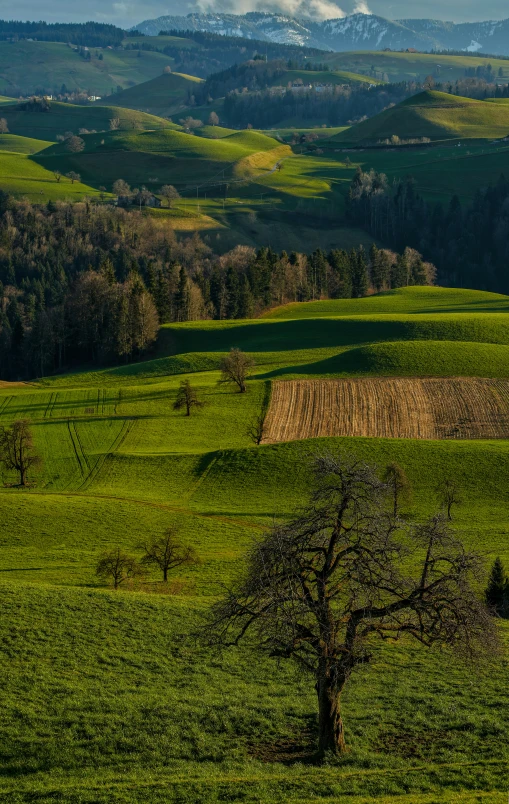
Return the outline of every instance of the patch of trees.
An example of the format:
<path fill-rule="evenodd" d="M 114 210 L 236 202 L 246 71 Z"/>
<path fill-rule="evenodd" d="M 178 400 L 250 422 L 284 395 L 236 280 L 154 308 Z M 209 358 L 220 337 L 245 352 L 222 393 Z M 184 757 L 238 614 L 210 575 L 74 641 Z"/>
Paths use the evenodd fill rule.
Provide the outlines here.
<path fill-rule="evenodd" d="M 248 94 L 235 90 L 225 95 L 223 117 L 227 125 L 238 126 L 249 124 L 256 128 L 266 128 L 275 126 L 286 119 L 313 120 L 319 119 L 331 126 L 346 125 L 375 115 L 392 105 L 399 103 L 419 91 L 420 87 L 414 83 L 402 83 L 369 87 L 365 85 L 337 85 L 318 92 L 314 88 L 304 91 L 294 91 L 291 87 L 279 92 L 269 89 Z"/>
<path fill-rule="evenodd" d="M 41 21 L 35 22 L 28 22 L 0 20 L 0 40 L 7 40 L 32 39 L 40 41 L 63 42 L 81 46 L 95 47 L 120 46 L 125 35 L 121 29 L 113 25 L 93 22 L 79 23 L 49 23 Z"/>
<path fill-rule="evenodd" d="M 433 281 L 433 269 L 412 249 L 401 254 L 373 248 L 368 255 L 362 248 L 345 251 L 279 254 L 268 248 L 256 250 L 242 245 L 219 257 L 196 235 L 179 240 L 164 221 L 123 209 L 83 202 L 75 204 L 61 202 L 38 206 L 14 200 L 0 192 L 0 376 L 5 379 L 22 379 L 58 371 L 78 362 L 101 363 L 137 359 L 153 344 L 159 323 L 205 319 L 235 319 L 252 317 L 277 304 L 324 298 L 346 298 L 363 296 L 372 290 Z"/>
<path fill-rule="evenodd" d="M 175 43 L 161 44 L 154 42 L 152 37 L 143 37 L 142 42 L 129 42 L 125 45 L 126 49 L 159 51 L 174 59 L 173 70 L 206 78 L 212 74 L 248 60 L 256 59 L 260 61 L 280 59 L 292 59 L 301 62 L 304 56 L 319 58 L 323 56 L 323 51 L 296 45 L 275 43 L 197 31 L 169 31 L 160 31 L 160 36 L 169 36 L 176 37 Z M 183 47 L 179 43 L 183 38 L 194 40 L 200 47 Z"/>
<path fill-rule="evenodd" d="M 414 181 L 411 177 L 389 183 L 385 175 L 374 171 L 364 172 L 359 169 L 352 182 L 349 195 L 347 213 L 350 222 L 364 228 L 392 248 L 400 250 L 408 246 L 416 249 L 437 267 L 437 277 L 440 284 L 463 287 L 471 287 L 503 293 L 509 293 L 509 276 L 506 269 L 509 259 L 509 181 L 502 175 L 497 184 L 478 190 L 471 204 L 463 206 L 457 196 L 453 197 L 447 207 L 425 201 L 417 192 Z"/>
<path fill-rule="evenodd" d="M 169 527 L 160 537 L 156 536 L 140 544 L 138 548 L 142 553 L 141 559 L 126 552 L 119 546 L 102 554 L 96 565 L 96 576 L 111 584 L 115 590 L 128 583 L 143 576 L 146 568 L 152 569 L 161 574 L 163 583 L 167 585 L 170 573 L 181 567 L 195 565 L 200 563 L 199 557 L 193 547 L 182 542 L 174 528 Z"/>
<path fill-rule="evenodd" d="M 307 673 L 317 693 L 319 758 L 347 751 L 341 698 L 354 672 L 375 662 L 376 672 L 384 672 L 381 666 L 376 667 L 376 645 L 384 643 L 390 652 L 393 641 L 404 639 L 415 641 L 427 648 L 442 648 L 468 662 L 495 657 L 500 649 L 495 622 L 477 590 L 483 572 L 480 557 L 467 550 L 439 513 L 419 526 L 393 515 L 394 486 L 381 480 L 375 468 L 359 460 L 325 452 L 315 458 L 308 505 L 290 520 L 276 525 L 249 550 L 243 579 L 234 584 L 225 598 L 214 606 L 206 629 L 205 641 L 214 646 L 237 645 L 248 631 L 264 652 L 280 661 L 293 660 Z"/>

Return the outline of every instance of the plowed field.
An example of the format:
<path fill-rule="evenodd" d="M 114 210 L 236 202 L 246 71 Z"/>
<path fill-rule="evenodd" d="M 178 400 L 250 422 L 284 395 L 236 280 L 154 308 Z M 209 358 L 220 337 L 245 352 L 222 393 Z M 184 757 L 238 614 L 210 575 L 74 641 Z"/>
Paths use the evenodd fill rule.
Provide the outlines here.
<path fill-rule="evenodd" d="M 509 381 L 497 379 L 459 378 L 362 378 L 356 379 L 274 382 L 270 407 L 267 415 L 264 442 L 269 443 L 324 436 L 357 436 L 426 439 L 484 439 L 509 438 Z"/>

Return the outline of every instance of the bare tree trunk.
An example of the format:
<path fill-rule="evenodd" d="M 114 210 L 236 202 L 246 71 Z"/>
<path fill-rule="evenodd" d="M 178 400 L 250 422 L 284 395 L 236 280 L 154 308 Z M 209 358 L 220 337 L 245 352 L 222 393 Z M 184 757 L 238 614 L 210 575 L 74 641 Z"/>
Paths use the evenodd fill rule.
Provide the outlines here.
<path fill-rule="evenodd" d="M 317 685 L 319 716 L 319 734 L 318 745 L 320 757 L 327 752 L 338 754 L 346 753 L 346 746 L 340 706 L 340 691 L 336 683 L 329 676 L 325 676 L 319 680 Z"/>

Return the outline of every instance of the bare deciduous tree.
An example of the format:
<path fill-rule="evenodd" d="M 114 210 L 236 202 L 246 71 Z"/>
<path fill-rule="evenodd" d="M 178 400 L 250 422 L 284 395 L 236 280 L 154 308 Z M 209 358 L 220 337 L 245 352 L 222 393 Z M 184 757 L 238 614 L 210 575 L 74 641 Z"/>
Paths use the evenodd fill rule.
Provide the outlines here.
<path fill-rule="evenodd" d="M 30 469 L 40 466 L 42 460 L 35 450 L 32 434 L 28 420 L 17 420 L 10 426 L 0 428 L 0 459 L 7 470 L 17 472 L 19 476 L 19 487 L 29 486 L 28 473 Z"/>
<path fill-rule="evenodd" d="M 161 189 L 161 194 L 166 200 L 168 204 L 168 208 L 171 208 L 172 201 L 179 199 L 180 195 L 174 186 L 170 185 L 164 185 Z"/>
<path fill-rule="evenodd" d="M 498 648 L 497 633 L 488 611 L 474 589 L 480 577 L 480 559 L 465 550 L 440 516 L 412 530 L 410 539 L 409 529 L 391 517 L 389 491 L 372 466 L 328 454 L 316 458 L 314 468 L 315 483 L 308 506 L 292 521 L 275 527 L 250 550 L 245 577 L 224 600 L 213 607 L 206 638 L 213 645 L 235 645 L 250 629 L 261 647 L 274 657 L 294 659 L 314 677 L 318 700 L 319 752 L 340 754 L 346 750 L 340 697 L 354 668 L 371 660 L 372 643 L 410 637 L 428 647 L 439 646 L 450 648 L 466 659 L 494 655 Z"/>
<path fill-rule="evenodd" d="M 265 413 L 260 413 L 254 417 L 248 426 L 246 433 L 249 437 L 255 444 L 260 445 L 263 439 L 265 431 Z"/>
<path fill-rule="evenodd" d="M 237 348 L 231 348 L 230 352 L 221 361 L 220 367 L 222 374 L 220 382 L 236 384 L 240 393 L 246 392 L 246 381 L 249 369 L 254 365 L 254 360 L 239 349 Z"/>
<path fill-rule="evenodd" d="M 106 580 L 111 580 L 115 589 L 118 589 L 121 584 L 142 574 L 141 568 L 136 558 L 122 551 L 121 547 L 117 547 L 101 556 L 96 566 L 96 575 Z"/>
<path fill-rule="evenodd" d="M 212 111 L 209 116 L 208 119 L 208 125 L 213 126 L 217 126 L 219 123 L 219 118 L 216 112 Z"/>
<path fill-rule="evenodd" d="M 60 183 L 62 175 L 61 175 L 60 171 L 56 170 L 54 172 L 54 176 L 57 183 Z"/>
<path fill-rule="evenodd" d="M 118 196 L 124 196 L 126 197 L 130 195 L 131 191 L 129 184 L 122 179 L 117 179 L 113 184 L 112 189 L 113 193 Z"/>
<path fill-rule="evenodd" d="M 72 153 L 78 153 L 83 151 L 85 147 L 85 143 L 83 138 L 73 135 L 65 139 L 65 144 L 66 150 Z"/>
<path fill-rule="evenodd" d="M 396 463 L 392 463 L 387 466 L 383 476 L 383 479 L 390 489 L 393 500 L 393 514 L 395 518 L 399 512 L 399 507 L 401 500 L 409 497 L 411 488 L 410 483 L 406 474 L 402 467 Z"/>
<path fill-rule="evenodd" d="M 177 395 L 176 400 L 172 407 L 176 410 L 179 410 L 185 408 L 186 412 L 186 416 L 190 416 L 193 408 L 200 409 L 205 405 L 205 402 L 200 400 L 196 391 L 192 386 L 189 379 L 180 382 L 180 386 Z"/>
<path fill-rule="evenodd" d="M 180 566 L 198 564 L 199 560 L 194 548 L 179 541 L 177 534 L 172 528 L 168 528 L 162 536 L 139 546 L 144 552 L 140 564 L 157 567 L 162 571 L 164 583 L 168 582 L 168 573 Z"/>
<path fill-rule="evenodd" d="M 74 184 L 74 182 L 80 182 L 81 180 L 81 175 L 74 171 L 71 171 L 66 174 L 66 177 L 70 179 L 72 184 Z"/>
<path fill-rule="evenodd" d="M 121 123 L 120 118 L 116 117 L 112 118 L 110 118 L 109 123 L 109 127 L 111 131 L 115 131 L 119 129 Z"/>
<path fill-rule="evenodd" d="M 446 478 L 437 486 L 436 491 L 440 504 L 446 511 L 448 520 L 452 521 L 452 506 L 455 505 L 461 504 L 462 500 L 460 493 L 460 488 L 456 480 L 452 478 Z"/>
<path fill-rule="evenodd" d="M 9 130 L 7 120 L 4 118 L 0 118 L 0 133 L 9 133 Z"/>

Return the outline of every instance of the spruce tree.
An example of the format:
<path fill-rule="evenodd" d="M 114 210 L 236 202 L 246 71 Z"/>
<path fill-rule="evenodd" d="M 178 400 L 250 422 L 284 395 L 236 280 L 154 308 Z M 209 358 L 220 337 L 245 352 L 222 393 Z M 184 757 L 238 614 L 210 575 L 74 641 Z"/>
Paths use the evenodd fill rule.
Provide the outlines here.
<path fill-rule="evenodd" d="M 494 562 L 491 570 L 488 585 L 485 591 L 485 597 L 487 605 L 497 614 L 504 617 L 509 616 L 509 580 L 505 572 L 501 559 L 497 557 Z"/>

